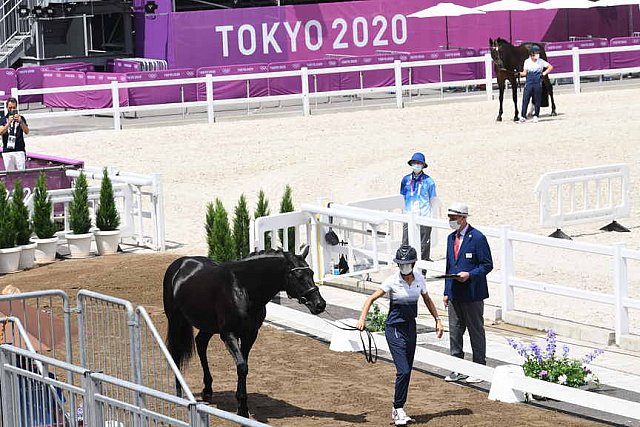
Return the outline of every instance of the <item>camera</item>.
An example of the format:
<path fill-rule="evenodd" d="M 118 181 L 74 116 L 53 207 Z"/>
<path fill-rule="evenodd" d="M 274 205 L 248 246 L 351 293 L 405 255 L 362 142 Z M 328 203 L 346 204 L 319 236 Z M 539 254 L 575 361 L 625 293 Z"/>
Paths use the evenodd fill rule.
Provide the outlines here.
<path fill-rule="evenodd" d="M 10 116 L 14 115 L 19 114 L 17 110 L 13 110 L 8 112 L 8 116 Z"/>

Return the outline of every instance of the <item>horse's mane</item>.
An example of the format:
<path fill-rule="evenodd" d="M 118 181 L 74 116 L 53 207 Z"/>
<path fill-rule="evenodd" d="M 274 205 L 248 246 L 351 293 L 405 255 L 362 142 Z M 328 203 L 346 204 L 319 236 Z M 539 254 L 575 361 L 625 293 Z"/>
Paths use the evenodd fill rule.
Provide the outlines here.
<path fill-rule="evenodd" d="M 256 251 L 250 253 L 245 257 L 238 261 L 253 259 L 258 258 L 287 258 L 283 249 L 273 249 L 269 248 L 264 250 Z"/>

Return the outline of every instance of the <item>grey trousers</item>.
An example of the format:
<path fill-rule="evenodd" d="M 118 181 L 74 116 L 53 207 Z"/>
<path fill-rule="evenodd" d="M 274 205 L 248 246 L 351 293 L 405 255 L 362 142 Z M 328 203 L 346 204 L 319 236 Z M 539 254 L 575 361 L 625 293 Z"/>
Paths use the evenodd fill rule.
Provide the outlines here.
<path fill-rule="evenodd" d="M 421 260 L 430 260 L 430 238 L 432 230 L 432 227 L 424 226 L 420 226 L 421 250 Z M 408 225 L 403 223 L 403 244 L 408 244 Z"/>
<path fill-rule="evenodd" d="M 473 358 L 473 362 L 486 365 L 486 341 L 483 321 L 484 301 L 461 302 L 457 301 L 450 301 L 448 307 L 450 338 L 450 354 L 455 357 L 464 358 L 463 343 L 463 335 L 468 329 L 471 343 Z"/>

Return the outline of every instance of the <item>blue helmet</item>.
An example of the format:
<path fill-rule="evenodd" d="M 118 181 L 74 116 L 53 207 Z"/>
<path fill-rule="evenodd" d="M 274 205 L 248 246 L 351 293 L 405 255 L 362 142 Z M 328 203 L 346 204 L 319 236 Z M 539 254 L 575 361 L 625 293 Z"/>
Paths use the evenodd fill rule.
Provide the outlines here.
<path fill-rule="evenodd" d="M 424 154 L 420 152 L 415 152 L 417 153 L 414 153 L 410 160 L 408 162 L 409 166 L 413 161 L 418 161 L 422 163 L 426 166 L 427 166 L 427 163 Z"/>
<path fill-rule="evenodd" d="M 534 44 L 529 47 L 529 53 L 531 54 L 535 54 L 540 52 L 540 48 L 539 46 Z"/>

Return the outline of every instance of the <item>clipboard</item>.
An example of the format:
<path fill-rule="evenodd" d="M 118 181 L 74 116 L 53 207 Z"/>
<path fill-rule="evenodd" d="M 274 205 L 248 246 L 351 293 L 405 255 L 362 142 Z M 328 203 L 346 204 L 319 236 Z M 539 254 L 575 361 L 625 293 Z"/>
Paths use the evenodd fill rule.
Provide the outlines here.
<path fill-rule="evenodd" d="M 458 279 L 461 277 L 457 274 L 442 274 L 444 275 L 440 275 L 434 276 L 434 279 Z"/>

